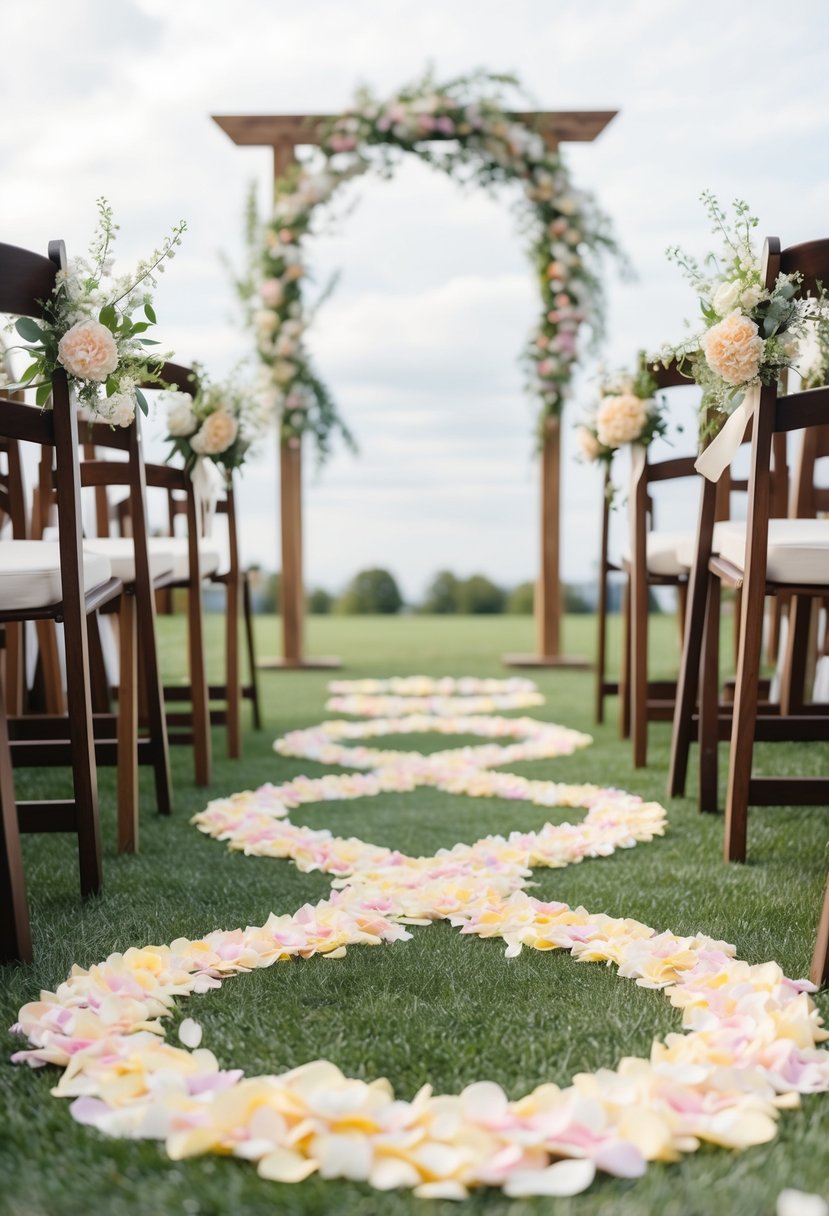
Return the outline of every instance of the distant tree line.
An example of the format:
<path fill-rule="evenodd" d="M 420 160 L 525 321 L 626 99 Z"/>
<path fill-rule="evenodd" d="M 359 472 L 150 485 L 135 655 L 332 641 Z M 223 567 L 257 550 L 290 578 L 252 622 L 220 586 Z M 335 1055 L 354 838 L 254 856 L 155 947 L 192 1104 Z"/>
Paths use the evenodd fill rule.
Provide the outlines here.
<path fill-rule="evenodd" d="M 407 606 L 392 572 L 382 568 L 372 568 L 358 572 L 338 596 L 321 587 L 311 589 L 307 596 L 307 607 L 310 614 L 369 615 L 393 615 L 405 610 L 427 615 L 476 615 L 495 614 L 532 615 L 535 585 L 528 581 L 506 589 L 482 573 L 461 577 L 448 570 L 441 570 L 433 576 L 420 602 Z M 269 613 L 279 612 L 281 582 L 280 575 L 266 575 L 259 570 L 254 570 L 253 598 L 255 611 Z M 566 585 L 564 591 L 566 613 L 588 613 L 595 609 L 595 588 Z M 612 600 L 619 599 L 615 587 Z"/>

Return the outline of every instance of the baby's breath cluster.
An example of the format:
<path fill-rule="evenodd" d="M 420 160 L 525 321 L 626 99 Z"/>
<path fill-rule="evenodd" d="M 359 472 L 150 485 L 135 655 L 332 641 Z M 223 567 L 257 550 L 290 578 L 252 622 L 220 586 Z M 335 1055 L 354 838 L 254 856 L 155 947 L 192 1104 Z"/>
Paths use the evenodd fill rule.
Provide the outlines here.
<path fill-rule="evenodd" d="M 749 388 L 778 382 L 786 368 L 794 367 L 803 341 L 813 330 L 825 333 L 829 320 L 824 293 L 806 296 L 801 292 L 801 275 L 780 273 L 770 288 L 765 286 L 754 234 L 759 222 L 743 200 L 734 201 L 732 221 L 711 192 L 703 192 L 702 201 L 721 244 L 720 253 L 709 253 L 702 264 L 676 247 L 667 249 L 667 257 L 678 265 L 698 295 L 705 327 L 662 352 L 666 362 L 673 357 L 703 389 L 702 415 L 715 424 L 739 406 Z"/>
<path fill-rule="evenodd" d="M 98 222 L 87 257 L 71 259 L 67 268 L 58 272 L 53 296 L 46 302 L 43 320 L 21 317 L 16 322 L 17 333 L 29 344 L 22 348 L 31 360 L 21 378 L 20 387 L 34 387 L 37 405 L 49 405 L 52 375 L 59 366 L 64 369 L 76 399 L 90 418 L 122 426 L 132 423 L 137 403 L 146 414 L 148 405 L 139 385 L 157 381 L 157 364 L 164 356 L 152 355 L 151 348 L 159 344 L 145 334 L 156 321 L 151 292 L 180 244 L 187 223 L 181 221 L 147 259 L 140 261 L 132 273 L 113 277 L 113 249 L 118 228 L 106 198 L 97 200 Z"/>
<path fill-rule="evenodd" d="M 430 74 L 383 102 L 362 90 L 351 107 L 325 129 L 318 158 L 296 167 L 278 182 L 273 216 L 262 229 L 254 217 L 249 225 L 252 258 L 250 275 L 239 285 L 263 366 L 262 389 L 279 420 L 283 441 L 297 445 L 303 433 L 313 434 L 321 457 L 327 454 L 334 431 L 350 438 L 331 395 L 312 368 L 304 338 L 311 318 L 302 294 L 306 273 L 304 246 L 319 207 L 328 203 L 344 183 L 372 169 L 388 174 L 401 152 L 410 152 L 465 184 L 489 186 L 518 181 L 523 193 L 521 212 L 542 297 L 542 315 L 525 351 L 531 390 L 541 403 L 542 418 L 559 414 L 567 395 L 580 332 L 586 322 L 596 333 L 601 321 L 601 283 L 596 271 L 596 253 L 615 249 L 607 221 L 588 194 L 575 189 L 557 152 L 548 148 L 540 133 L 506 109 L 506 90 L 517 88 L 512 78 L 479 73 L 438 84 Z"/>

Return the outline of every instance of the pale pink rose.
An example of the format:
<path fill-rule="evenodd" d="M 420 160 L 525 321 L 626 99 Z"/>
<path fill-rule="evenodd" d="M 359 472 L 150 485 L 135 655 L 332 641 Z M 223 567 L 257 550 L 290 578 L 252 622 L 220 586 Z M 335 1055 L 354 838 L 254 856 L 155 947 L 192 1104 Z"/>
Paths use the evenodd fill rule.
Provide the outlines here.
<path fill-rule="evenodd" d="M 328 143 L 330 148 L 333 152 L 346 152 L 354 150 L 357 146 L 357 140 L 352 136 L 335 133 L 330 136 Z"/>
<path fill-rule="evenodd" d="M 701 346 L 708 366 L 728 384 L 736 386 L 747 383 L 756 377 L 763 357 L 764 341 L 759 336 L 758 325 L 735 309 L 705 333 L 701 341 Z"/>
<path fill-rule="evenodd" d="M 87 320 L 74 324 L 61 339 L 58 348 L 58 359 L 70 375 L 78 379 L 102 382 L 118 367 L 118 352 L 114 337 L 108 328 L 95 320 Z"/>
<path fill-rule="evenodd" d="M 603 447 L 614 449 L 639 438 L 647 420 L 649 402 L 642 399 L 631 393 L 624 393 L 617 396 L 608 396 L 601 401 L 596 417 L 596 429 L 598 441 Z"/>
<path fill-rule="evenodd" d="M 192 437 L 191 444 L 196 452 L 206 455 L 218 455 L 231 447 L 236 438 L 238 431 L 238 422 L 229 414 L 222 410 L 218 410 L 206 418 L 197 434 Z"/>
<path fill-rule="evenodd" d="M 270 308 L 277 308 L 282 303 L 284 296 L 284 290 L 283 285 L 279 279 L 275 278 L 270 278 L 263 281 L 259 289 L 259 295 L 263 302 Z"/>

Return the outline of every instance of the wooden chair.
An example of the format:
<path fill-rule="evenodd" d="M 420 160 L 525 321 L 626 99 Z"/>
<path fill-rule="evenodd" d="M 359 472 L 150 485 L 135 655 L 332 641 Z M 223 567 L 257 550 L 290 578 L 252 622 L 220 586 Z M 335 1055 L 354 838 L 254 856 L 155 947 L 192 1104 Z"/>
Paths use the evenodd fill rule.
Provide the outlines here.
<path fill-rule="evenodd" d="M 81 425 L 85 456 L 81 466 L 81 487 L 94 488 L 96 536 L 85 539 L 84 550 L 106 556 L 125 587 L 117 604 L 119 656 L 122 672 L 118 690 L 118 723 L 123 733 L 135 740 L 134 765 L 131 772 L 119 772 L 119 851 L 136 851 L 138 846 L 138 822 L 137 767 L 145 764 L 153 769 L 157 811 L 169 816 L 172 803 L 168 740 L 160 673 L 155 617 L 155 589 L 166 584 L 173 575 L 174 563 L 170 557 L 153 549 L 146 513 L 146 478 L 139 412 L 130 427 L 113 428 L 101 423 Z M 109 536 L 107 488 L 115 486 L 127 486 L 131 528 L 129 537 Z M 108 680 L 99 681 L 98 704 L 102 714 L 111 713 Z M 101 452 L 124 452 L 127 459 L 102 459 Z M 138 704 L 147 729 L 139 735 Z M 132 691 L 140 678 L 137 701 Z M 126 712 L 133 721 L 122 722 Z"/>
<path fill-rule="evenodd" d="M 173 572 L 165 584 L 170 589 L 184 589 L 187 594 L 187 632 L 188 678 L 186 682 L 163 685 L 169 741 L 171 745 L 189 746 L 193 749 L 195 783 L 199 786 L 209 785 L 212 773 L 212 743 L 203 618 L 202 581 L 219 570 L 222 555 L 219 547 L 202 533 L 202 521 L 192 482 L 185 470 L 166 465 L 146 464 L 147 487 L 165 491 L 168 501 L 171 495 L 182 499 L 187 531 L 187 536 L 153 536 L 150 541 L 150 552 L 173 559 Z M 162 382 L 188 393 L 194 392 L 196 377 L 190 368 L 168 362 L 159 367 Z M 144 386 L 146 390 L 158 389 L 158 384 Z M 179 708 L 189 702 L 190 709 Z"/>
<path fill-rule="evenodd" d="M 0 837 L 0 954 L 3 960 L 32 958 L 19 832 L 66 831 L 78 836 L 81 890 L 85 896 L 99 891 L 102 879 L 100 834 L 89 681 L 86 615 L 122 590 L 105 557 L 82 553 L 77 421 L 64 372 L 57 370 L 52 381 L 52 410 L 45 411 L 0 396 L 0 433 L 12 439 L 55 448 L 55 484 L 61 523 L 59 541 L 6 540 L 0 543 L 0 624 L 31 619 L 62 620 L 66 637 L 68 713 L 63 723 L 64 738 L 58 745 L 72 772 L 73 798 L 54 801 L 16 802 L 4 696 L 0 687 L 0 799 L 3 819 Z M 43 320 L 43 304 L 52 294 L 58 269 L 66 267 L 63 242 L 51 242 L 48 258 L 8 245 L 0 244 L 0 312 Z M 29 758 L 30 765 L 41 765 L 40 747 Z"/>
<path fill-rule="evenodd" d="M 789 635 L 793 639 L 804 638 L 800 615 L 808 617 L 813 601 L 825 598 L 829 587 L 829 521 L 818 519 L 783 520 L 771 518 L 772 452 L 776 437 L 829 422 L 829 387 L 781 396 L 775 383 L 762 388 L 753 424 L 747 524 L 740 534 L 732 530 L 708 564 L 706 623 L 706 642 L 703 652 L 700 736 L 712 739 L 716 752 L 717 727 L 713 696 L 706 696 L 706 687 L 716 685 L 718 604 L 721 585 L 742 588 L 741 628 L 732 723 L 726 810 L 725 858 L 737 861 L 745 860 L 748 806 L 777 805 L 816 805 L 829 803 L 829 777 L 754 777 L 753 754 L 755 740 L 829 742 L 829 714 L 826 707 L 815 707 L 817 712 L 790 712 L 792 702 L 783 689 L 779 715 L 758 716 L 759 682 L 765 597 L 786 595 L 790 603 Z M 777 238 L 768 238 L 764 251 L 763 270 L 766 287 L 773 285 L 779 273 L 802 274 L 801 292 L 812 291 L 829 276 L 829 239 L 782 249 Z"/>
<path fill-rule="evenodd" d="M 224 495 L 216 504 L 215 513 L 227 522 L 227 560 L 206 576 L 206 583 L 224 587 L 226 592 L 225 617 L 225 678 L 223 683 L 208 685 L 211 724 L 226 726 L 228 758 L 240 758 L 242 754 L 241 705 L 245 699 L 251 702 L 254 729 L 261 730 L 261 719 L 249 579 L 242 569 L 240 559 L 233 475 L 229 474 L 225 480 Z M 175 535 L 177 517 L 187 512 L 187 497 L 171 492 L 168 498 L 169 534 Z M 239 632 L 240 620 L 244 627 L 246 656 L 249 675 L 247 684 L 242 682 Z"/>
<path fill-rule="evenodd" d="M 781 702 L 785 713 L 803 712 L 806 704 L 806 690 L 814 680 L 818 651 L 818 616 L 821 608 L 825 615 L 829 615 L 829 593 L 825 598 L 812 600 L 810 612 L 803 605 L 797 613 L 791 614 L 790 625 L 787 635 L 785 660 L 781 670 Z M 804 432 L 794 471 L 790 514 L 792 518 L 812 518 L 829 515 L 829 487 L 817 485 L 816 466 L 818 460 L 829 456 L 829 423 L 824 425 L 807 428 Z M 821 650 L 829 654 L 829 624 L 827 624 Z"/>
<path fill-rule="evenodd" d="M 662 533 L 654 529 L 653 487 L 658 484 L 696 476 L 693 457 L 679 457 L 651 463 L 645 450 L 642 459 L 633 461 L 629 508 L 630 532 L 630 551 L 623 563 L 628 575 L 622 684 L 624 692 L 621 725 L 624 736 L 626 723 L 625 714 L 629 713 L 634 767 L 644 767 L 647 762 L 647 736 L 649 721 L 671 720 L 676 687 L 674 681 L 653 681 L 648 679 L 649 594 L 654 586 L 672 586 L 678 590 L 680 638 L 683 630 L 688 570 L 678 554 L 679 546 L 688 539 L 686 533 Z M 688 378 L 681 373 L 673 361 L 668 367 L 657 366 L 651 370 L 659 390 L 689 384 Z"/>
<path fill-rule="evenodd" d="M 829 877 L 827 877 L 827 884 L 820 919 L 810 975 L 811 981 L 819 986 L 829 984 Z"/>
<path fill-rule="evenodd" d="M 611 468 L 605 463 L 602 487 L 602 514 L 597 605 L 597 647 L 595 697 L 595 719 L 598 725 L 605 721 L 605 701 L 608 696 L 621 695 L 620 680 L 609 680 L 607 672 L 607 640 L 609 575 L 621 572 L 621 566 L 611 561 L 609 555 L 609 531 L 612 489 Z M 627 737 L 629 726 L 622 724 L 623 737 Z M 622 689 L 625 683 L 622 677 Z"/>

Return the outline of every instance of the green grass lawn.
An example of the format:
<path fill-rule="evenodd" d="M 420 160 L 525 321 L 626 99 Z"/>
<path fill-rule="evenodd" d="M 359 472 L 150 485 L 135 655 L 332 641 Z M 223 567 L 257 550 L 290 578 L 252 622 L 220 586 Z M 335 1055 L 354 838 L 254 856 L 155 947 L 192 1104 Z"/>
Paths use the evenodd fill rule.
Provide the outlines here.
<path fill-rule="evenodd" d="M 181 1013 L 197 1018 L 222 1065 L 273 1073 L 322 1056 L 366 1080 L 384 1074 L 405 1098 L 428 1079 L 438 1091 L 454 1091 L 477 1079 L 495 1079 L 514 1097 L 547 1079 L 564 1085 L 574 1072 L 613 1065 L 623 1054 L 646 1054 L 652 1038 L 679 1026 L 679 1017 L 659 993 L 638 988 L 605 967 L 575 964 L 568 955 L 531 952 L 506 961 L 502 942 L 470 940 L 443 924 L 415 930 L 413 941 L 377 949 L 351 948 L 339 963 L 314 958 L 232 979 L 217 993 L 191 998 Z M 330 884 L 321 874 L 302 875 L 289 863 L 232 854 L 187 823 L 209 798 L 305 772 L 316 776 L 331 769 L 274 755 L 272 739 L 288 729 L 321 721 L 328 672 L 262 673 L 266 729 L 245 734 L 245 759 L 226 761 L 222 732 L 215 731 L 214 782 L 208 791 L 193 788 L 190 754 L 174 750 L 175 809 L 168 821 L 153 814 L 150 782 L 144 772 L 141 854 L 119 858 L 115 851 L 114 773 L 100 775 L 106 881 L 102 897 L 80 903 L 74 840 L 47 836 L 24 840 L 36 954 L 35 965 L 2 971 L 2 1024 L 11 1025 L 20 1005 L 64 980 L 73 962 L 87 966 L 117 949 L 265 921 L 269 911 L 288 912 L 326 895 Z M 691 798 L 668 803 L 669 829 L 664 840 L 562 870 L 537 872 L 537 894 L 682 933 L 702 932 L 737 943 L 739 956 L 753 963 L 776 958 L 791 976 L 807 974 L 826 871 L 829 808 L 755 810 L 750 815 L 748 865 L 727 867 L 721 862 L 722 818 L 698 815 Z M 261 1181 L 248 1163 L 212 1157 L 172 1164 L 157 1144 L 111 1141 L 71 1120 L 66 1102 L 48 1095 L 58 1073 L 0 1065 L 0 1211 L 15 1216 L 260 1213 L 449 1213 L 456 1205 L 415 1200 L 409 1193 L 378 1193 L 363 1185 L 313 1179 L 292 1188 Z M 782 1114 L 778 1140 L 740 1155 L 706 1148 L 675 1166 L 654 1166 L 635 1184 L 602 1177 L 587 1193 L 571 1200 L 507 1201 L 498 1191 L 478 1191 L 465 1205 L 470 1212 L 692 1216 L 773 1214 L 777 1194 L 786 1185 L 829 1195 L 829 1095 L 806 1098 L 799 1110 Z M 343 656 L 346 677 L 410 674 L 504 675 L 500 654 L 533 649 L 533 625 L 529 618 L 322 618 L 308 622 L 308 652 Z M 544 822 L 543 809 L 499 800 L 469 800 L 423 788 L 411 794 L 299 809 L 293 819 L 416 853 Z M 635 773 L 628 744 L 618 740 L 615 700 L 610 700 L 607 726 L 593 728 L 591 672 L 540 672 L 536 677 L 548 703 L 531 713 L 594 733 L 595 746 L 572 757 L 519 766 L 528 776 L 616 785 L 663 802 L 670 728 L 652 725 L 650 767 Z M 760 750 L 757 764 L 800 774 L 827 770 L 826 747 L 787 745 Z M 654 622 L 655 667 L 669 673 L 676 644 L 673 620 Z M 565 641 L 570 654 L 593 654 L 594 620 L 568 618 Z M 183 656 L 180 618 L 161 619 L 164 665 L 173 672 Z M 59 792 L 57 774 L 19 774 L 19 796 L 34 789 Z M 276 654 L 280 637 L 274 619 L 257 620 L 259 653 Z M 219 619 L 208 619 L 213 660 L 220 654 Z M 20 1042 L 3 1034 L 6 1058 Z"/>

